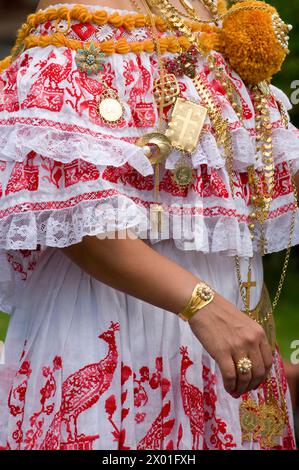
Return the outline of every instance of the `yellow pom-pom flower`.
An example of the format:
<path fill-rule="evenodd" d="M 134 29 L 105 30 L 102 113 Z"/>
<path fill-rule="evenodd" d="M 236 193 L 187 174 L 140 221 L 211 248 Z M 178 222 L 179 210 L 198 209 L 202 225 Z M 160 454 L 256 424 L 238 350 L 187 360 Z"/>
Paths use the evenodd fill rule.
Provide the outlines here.
<path fill-rule="evenodd" d="M 223 26 L 220 32 L 221 40 L 221 51 L 230 65 L 240 76 L 247 84 L 255 85 L 264 80 L 270 80 L 274 74 L 280 70 L 288 50 L 286 46 L 287 40 L 288 26 L 283 23 L 280 19 L 275 8 L 261 1 L 242 1 L 242 3 L 236 4 L 231 8 L 223 20 Z M 286 38 L 285 43 L 282 39 Z"/>

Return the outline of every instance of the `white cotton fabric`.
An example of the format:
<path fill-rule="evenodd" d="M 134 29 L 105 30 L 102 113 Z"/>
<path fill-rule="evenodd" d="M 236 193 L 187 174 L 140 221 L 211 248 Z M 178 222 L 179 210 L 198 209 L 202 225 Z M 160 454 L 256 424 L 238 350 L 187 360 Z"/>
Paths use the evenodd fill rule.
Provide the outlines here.
<path fill-rule="evenodd" d="M 88 436 L 100 435 L 92 444 L 93 449 L 118 449 L 119 443 L 114 441 L 113 432 L 116 428 L 125 432 L 124 446 L 133 449 L 166 449 L 170 444 L 179 449 L 206 448 L 217 449 L 260 449 L 259 443 L 242 443 L 238 416 L 240 401 L 230 397 L 223 388 L 221 374 L 216 364 L 202 347 L 191 331 L 189 325 L 172 314 L 126 295 L 106 286 L 87 275 L 70 261 L 61 251 L 48 248 L 42 255 L 38 266 L 27 283 L 26 290 L 17 296 L 6 345 L 6 365 L 0 367 L 2 402 L 0 426 L 0 445 L 5 447 L 7 438 L 10 448 L 18 448 L 14 434 L 19 416 L 9 415 L 5 397 L 10 387 L 16 389 L 26 377 L 14 374 L 18 367 L 21 354 L 23 364 L 29 361 L 32 372 L 27 384 L 25 412 L 22 423 L 23 438 L 20 449 L 40 448 L 55 449 L 61 447 L 71 449 L 74 432 L 71 415 L 66 414 L 61 421 L 58 417 L 61 400 L 68 378 L 76 373 L 84 388 L 82 376 L 84 369 L 87 378 L 99 380 L 99 399 L 86 410 L 83 404 L 89 395 L 87 390 L 80 399 L 75 396 L 80 392 L 74 381 L 70 390 L 69 400 L 82 400 L 82 411 L 78 413 L 77 430 L 82 442 L 88 442 Z M 165 241 L 156 245 L 157 250 L 180 264 L 200 278 L 204 279 L 228 300 L 241 307 L 241 302 L 235 279 L 233 258 L 214 254 L 206 255 L 178 250 L 172 241 Z M 110 350 L 112 378 L 108 376 L 109 388 L 101 394 L 102 379 L 105 372 L 105 357 L 109 357 L 109 339 L 104 340 L 98 335 L 109 329 L 111 322 L 118 323 L 121 327 L 115 334 L 117 359 Z M 45 405 L 55 405 L 52 412 L 41 411 L 41 401 L 47 378 L 41 371 L 53 368 L 53 361 L 57 356 L 62 358 L 62 368 L 54 372 L 50 383 L 55 385 L 55 394 L 49 385 L 49 393 Z M 262 286 L 263 279 L 261 258 L 256 256 L 253 263 L 253 276 L 258 286 Z M 156 429 L 152 425 L 164 408 L 164 422 L 170 425 L 163 438 L 159 424 Z M 115 396 L 116 408 L 113 418 L 115 429 L 108 418 L 107 401 L 111 395 Z M 121 363 L 135 373 L 121 387 Z M 163 368 L 155 389 L 156 358 L 162 358 Z M 148 367 L 151 381 L 138 382 L 142 367 Z M 254 305 L 258 301 L 261 291 L 259 287 L 253 291 L 252 301 Z M 32 418 L 36 412 L 40 423 L 39 433 L 35 434 L 37 425 Z M 275 361 L 274 377 L 280 369 L 278 355 Z M 129 410 L 125 419 L 121 421 L 121 411 L 124 407 Z M 17 391 L 10 402 L 15 405 L 19 404 Z M 191 397 L 196 390 L 199 402 L 192 401 Z M 183 362 L 180 347 L 187 347 Z M 203 425 L 199 414 L 207 413 Z M 245 275 L 247 262 L 242 264 L 242 274 Z M 65 431 L 68 423 L 72 426 L 70 434 Z M 211 383 L 202 378 L 206 371 Z M 186 390 L 180 382 L 180 378 L 186 381 Z M 291 405 L 287 391 L 287 404 L 291 411 Z M 162 379 L 165 385 L 164 395 L 161 386 Z M 115 372 L 112 365 L 117 360 Z M 203 399 L 205 392 L 210 395 Z M 92 364 L 98 364 L 97 370 Z"/>

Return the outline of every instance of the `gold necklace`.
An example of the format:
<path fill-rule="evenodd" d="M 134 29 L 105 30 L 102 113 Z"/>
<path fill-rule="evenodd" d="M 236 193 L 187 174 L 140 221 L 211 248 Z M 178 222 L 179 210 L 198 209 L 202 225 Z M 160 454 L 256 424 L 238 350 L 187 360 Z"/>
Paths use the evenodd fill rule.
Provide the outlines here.
<path fill-rule="evenodd" d="M 204 20 L 198 15 L 196 10 L 192 4 L 189 0 L 179 0 L 181 4 L 185 10 L 184 16 L 192 20 L 195 20 L 201 23 L 210 23 L 212 22 L 217 23 L 219 22 L 221 18 L 219 14 L 218 13 L 218 9 L 216 5 L 214 5 L 213 1 L 209 0 L 201 0 L 201 2 L 208 10 L 212 15 L 212 18 L 208 20 Z M 176 9 L 177 13 L 181 13 Z M 174 5 L 173 8 L 175 8 Z"/>

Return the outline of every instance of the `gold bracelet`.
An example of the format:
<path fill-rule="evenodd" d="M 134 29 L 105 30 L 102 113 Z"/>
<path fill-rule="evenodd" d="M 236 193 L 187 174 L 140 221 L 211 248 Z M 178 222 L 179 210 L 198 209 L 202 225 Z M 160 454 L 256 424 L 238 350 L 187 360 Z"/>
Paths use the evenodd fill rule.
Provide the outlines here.
<path fill-rule="evenodd" d="M 179 317 L 185 321 L 190 320 L 194 316 L 197 311 L 201 309 L 207 305 L 213 300 L 214 296 L 214 291 L 205 283 L 201 282 L 195 286 L 190 299 L 187 305 L 182 312 L 179 313 Z"/>

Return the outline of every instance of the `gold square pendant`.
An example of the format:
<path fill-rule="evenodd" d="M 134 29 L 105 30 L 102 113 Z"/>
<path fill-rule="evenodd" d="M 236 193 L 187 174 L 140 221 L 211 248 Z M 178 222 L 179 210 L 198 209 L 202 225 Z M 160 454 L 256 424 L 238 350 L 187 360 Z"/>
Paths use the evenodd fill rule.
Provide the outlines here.
<path fill-rule="evenodd" d="M 171 142 L 172 147 L 187 153 L 192 153 L 197 146 L 207 113 L 207 109 L 200 105 L 191 101 L 181 98 L 177 98 L 169 124 L 165 134 Z"/>

